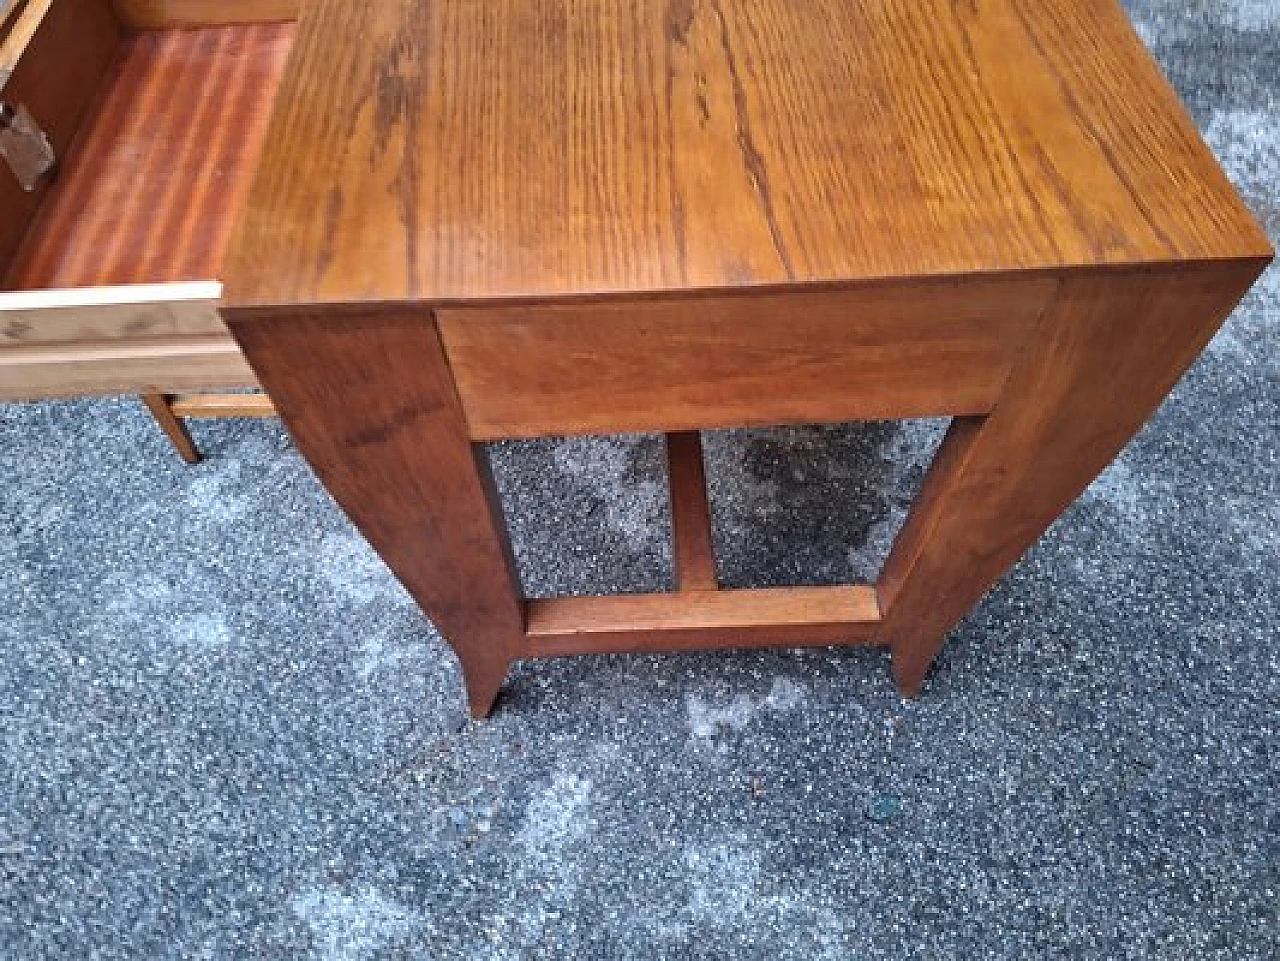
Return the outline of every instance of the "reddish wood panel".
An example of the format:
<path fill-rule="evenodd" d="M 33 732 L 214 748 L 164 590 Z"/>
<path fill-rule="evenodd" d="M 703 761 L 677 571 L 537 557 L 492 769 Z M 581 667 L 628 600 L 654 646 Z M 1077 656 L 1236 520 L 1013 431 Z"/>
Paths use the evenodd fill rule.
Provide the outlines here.
<path fill-rule="evenodd" d="M 473 713 L 488 714 L 509 663 L 522 647 L 523 611 L 514 566 L 482 449 L 471 444 L 430 312 L 402 307 L 321 314 L 299 309 L 245 321 L 232 310 L 226 318 L 300 449 L 340 505 L 421 605 L 459 655 Z"/>
<path fill-rule="evenodd" d="M 1164 398 L 1267 263 L 1259 260 L 1074 278 L 1065 282 L 992 413 L 984 419 L 956 426 L 943 446 L 941 466 L 928 475 L 926 486 L 886 564 L 883 576 L 885 608 L 884 636 L 892 643 L 895 674 L 904 693 L 914 694 L 948 632 L 1122 448 Z"/>
<path fill-rule="evenodd" d="M 439 310 L 439 325 L 473 436 L 478 439 L 600 432 L 676 430 L 984 413 L 996 400 L 1015 354 L 1056 288 L 1052 277 L 876 284 L 845 290 L 655 299 L 626 304 L 599 303 Z"/>
<path fill-rule="evenodd" d="M 294 35 L 291 23 L 150 32 L 126 40 L 88 115 L 74 149 L 64 157 L 58 177 L 29 232 L 5 283 L 11 290 L 218 279 L 234 223 L 254 174 L 274 97 Z"/>
<path fill-rule="evenodd" d="M 5 101 L 26 106 L 49 137 L 55 153 L 64 158 L 83 118 L 89 113 L 97 91 L 118 49 L 119 27 L 107 0 L 59 0 L 51 5 L 2 89 Z M 0 277 L 6 272 L 43 199 L 50 192 L 47 182 L 31 193 L 24 193 L 15 178 L 0 163 Z"/>

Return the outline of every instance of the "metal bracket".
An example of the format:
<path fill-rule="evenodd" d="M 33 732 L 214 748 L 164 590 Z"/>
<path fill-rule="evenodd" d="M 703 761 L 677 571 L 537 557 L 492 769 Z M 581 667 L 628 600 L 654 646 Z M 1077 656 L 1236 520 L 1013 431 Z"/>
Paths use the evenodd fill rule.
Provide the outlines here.
<path fill-rule="evenodd" d="M 33 192 L 43 177 L 56 166 L 56 156 L 48 137 L 25 106 L 20 104 L 16 109 L 7 102 L 0 102 L 0 152 L 24 192 Z"/>

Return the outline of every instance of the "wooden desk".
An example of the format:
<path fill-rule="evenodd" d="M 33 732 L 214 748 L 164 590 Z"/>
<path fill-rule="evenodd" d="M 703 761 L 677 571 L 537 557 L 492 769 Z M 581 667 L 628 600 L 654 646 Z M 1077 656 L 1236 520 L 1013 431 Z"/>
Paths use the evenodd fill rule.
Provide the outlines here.
<path fill-rule="evenodd" d="M 900 690 L 913 696 L 949 630 L 1103 468 L 1154 410 L 1272 256 L 1272 250 L 1112 0 L 670 0 L 438 0 L 307 0 L 225 275 L 224 317 L 316 472 L 459 653 L 474 714 L 488 713 L 512 660 L 590 652 L 858 642 L 888 645 Z M 785 590 L 716 590 L 697 429 L 924 416 L 956 418 L 876 585 Z M 669 432 L 679 592 L 666 595 L 525 600 L 521 595 L 480 443 L 501 438 L 641 430 Z"/>

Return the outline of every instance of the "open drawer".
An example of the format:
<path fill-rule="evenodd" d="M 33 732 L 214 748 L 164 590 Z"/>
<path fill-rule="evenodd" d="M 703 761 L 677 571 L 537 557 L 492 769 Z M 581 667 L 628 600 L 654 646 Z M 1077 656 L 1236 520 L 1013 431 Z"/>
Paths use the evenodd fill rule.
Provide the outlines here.
<path fill-rule="evenodd" d="M 5 32 L 0 51 L 0 142 L 0 278 L 0 400 L 87 394 L 161 392 L 254 385 L 254 376 L 217 315 L 221 268 L 235 220 L 253 176 L 293 35 L 292 0 L 0 0 Z"/>

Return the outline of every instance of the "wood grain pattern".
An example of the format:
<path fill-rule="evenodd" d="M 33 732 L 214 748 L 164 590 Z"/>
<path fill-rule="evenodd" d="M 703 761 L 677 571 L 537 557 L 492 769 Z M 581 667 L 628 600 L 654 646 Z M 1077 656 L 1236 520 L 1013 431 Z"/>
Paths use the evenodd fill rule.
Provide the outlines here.
<path fill-rule="evenodd" d="M 292 41 L 293 25 L 271 24 L 146 33 L 126 40 L 77 143 L 64 160 L 55 189 L 51 190 L 5 282 L 10 290 L 214 280 L 220 276 L 233 221 L 243 201 L 257 161 L 275 91 Z"/>
<path fill-rule="evenodd" d="M 29 400 L 99 394 L 138 394 L 214 388 L 256 384 L 253 372 L 235 343 L 224 334 L 212 337 L 167 338 L 158 341 L 130 340 L 113 343 L 10 347 L 0 349 L 0 400 Z"/>
<path fill-rule="evenodd" d="M 274 403 L 267 395 L 258 393 L 204 393 L 188 395 L 174 395 L 167 398 L 169 408 L 175 416 L 195 418 L 266 418 L 278 416 Z"/>
<path fill-rule="evenodd" d="M 109 343 L 126 340 L 157 340 L 188 337 L 230 337 L 216 309 L 222 287 L 215 282 L 154 285 L 78 288 L 64 290 L 0 292 L 0 349 L 18 346 Z"/>
<path fill-rule="evenodd" d="M 118 48 L 119 26 L 106 0 L 57 0 L 44 16 L 29 43 L 25 44 L 12 74 L 3 85 L 4 98 L 11 103 L 26 105 L 48 136 L 57 156 L 64 159 Z M 47 181 L 31 193 L 25 193 L 10 172 L 0 163 L 0 277 L 7 270 L 42 201 L 50 191 Z"/>
<path fill-rule="evenodd" d="M 488 714 L 508 665 L 522 647 L 523 611 L 514 563 L 495 501 L 483 450 L 471 444 L 430 312 L 401 307 L 325 314 L 282 310 L 275 319 L 245 322 L 232 310 L 225 316 L 303 453 L 335 498 L 427 613 L 459 655 L 473 713 Z"/>
<path fill-rule="evenodd" d="M 296 20 L 301 0 L 114 0 L 114 7 L 123 24 L 133 30 L 268 22 L 280 22 Z"/>
<path fill-rule="evenodd" d="M 1114 0 L 667 0 L 309 0 L 225 272 L 228 321 L 319 474 L 460 653 L 474 711 L 486 712 L 511 658 L 593 652 L 887 640 L 901 690 L 914 693 L 947 631 L 1135 432 L 1272 255 L 1268 240 L 1235 194 Z M 489 478 L 471 442 L 513 436 L 959 414 L 878 586 L 521 601 Z M 689 458 L 676 452 L 674 493 L 678 530 L 703 523 Z M 685 585 L 708 585 L 709 551 L 676 532 Z"/>
<path fill-rule="evenodd" d="M 86 394 L 166 392 L 214 387 L 256 386 L 256 380 L 216 310 L 221 287 L 215 282 L 0 293 L 0 401 Z"/>
<path fill-rule="evenodd" d="M 773 646 L 824 646 L 857 642 L 874 643 L 880 615 L 874 588 L 863 586 L 758 589 L 680 593 L 536 599 L 527 600 L 527 643 L 524 656 L 537 657 L 592 653 L 609 653 Z"/>
<path fill-rule="evenodd" d="M 946 464 L 929 475 L 924 492 L 888 560 L 881 580 L 885 587 L 885 635 L 892 644 L 894 672 L 903 691 L 914 695 L 949 630 L 1097 475 L 1150 416 L 1267 263 L 1260 261 L 1141 271 L 1125 276 L 1083 276 L 1066 281 L 992 413 L 980 422 L 960 426 L 945 449 Z"/>
<path fill-rule="evenodd" d="M 297 46 L 226 277 L 231 303 L 395 301 L 463 302 L 853 281 L 862 279 L 1229 258 L 1265 254 L 1270 248 L 1114 0 L 749 0 L 538 0 L 423 3 L 419 0 L 311 0 L 301 13 Z"/>
<path fill-rule="evenodd" d="M 677 585 L 681 592 L 718 590 L 718 577 L 712 537 L 712 524 L 700 434 L 696 431 L 669 433 L 665 438 L 668 466 L 673 560 Z"/>
<path fill-rule="evenodd" d="M 1013 358 L 1050 298 L 1057 281 L 1043 277 L 878 284 L 847 290 L 643 300 L 637 303 L 450 309 L 437 311 L 440 330 L 474 438 L 525 437 L 609 431 L 658 431 L 984 413 L 998 397 Z"/>

